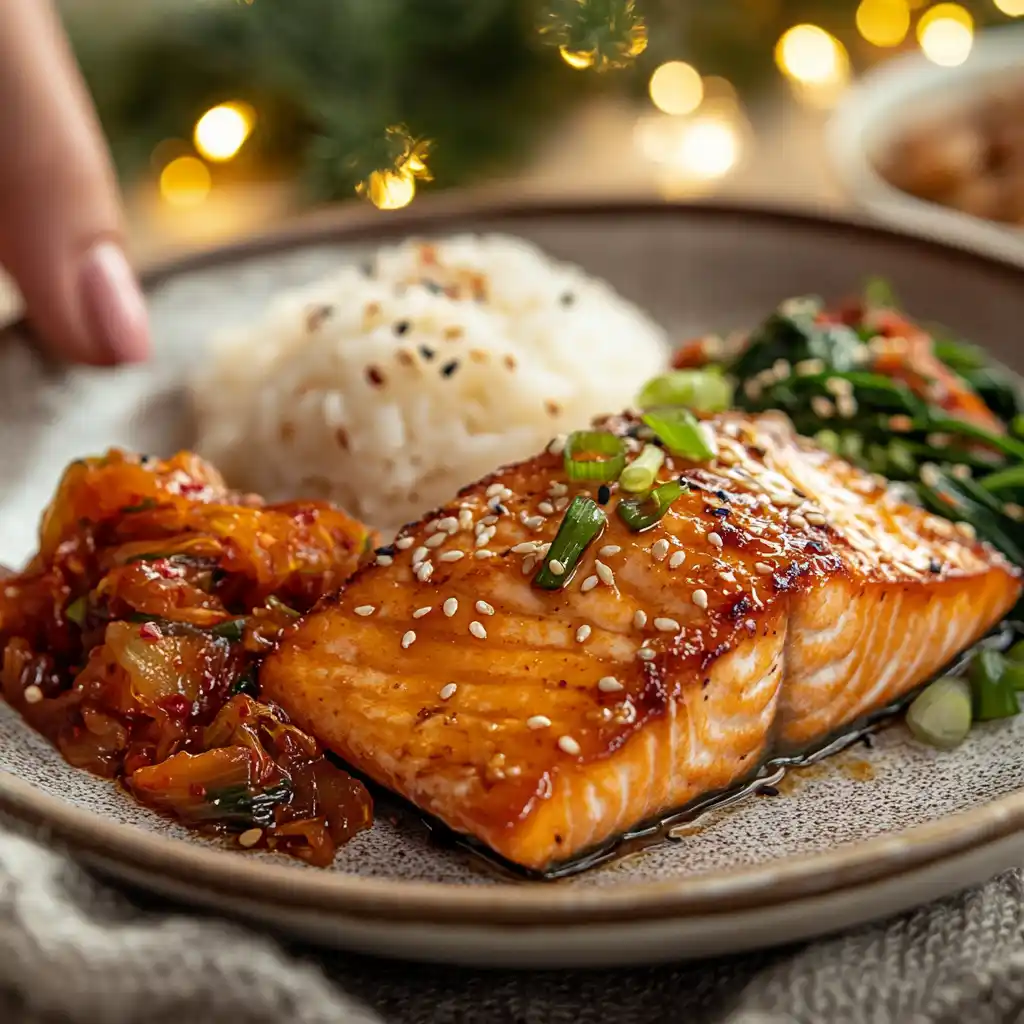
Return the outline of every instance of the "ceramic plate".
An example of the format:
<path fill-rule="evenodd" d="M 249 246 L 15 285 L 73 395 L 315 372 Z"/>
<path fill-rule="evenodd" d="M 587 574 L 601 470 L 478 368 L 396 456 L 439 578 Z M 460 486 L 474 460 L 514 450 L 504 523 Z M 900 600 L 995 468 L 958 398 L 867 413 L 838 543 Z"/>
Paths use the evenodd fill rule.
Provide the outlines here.
<path fill-rule="evenodd" d="M 138 807 L 110 784 L 70 768 L 5 706 L 0 706 L 0 808 L 44 828 L 91 864 L 130 882 L 339 946 L 417 958 L 503 965 L 604 965 L 713 954 L 801 938 L 883 915 L 981 881 L 1024 855 L 1024 717 L 976 729 L 962 749 L 944 754 L 914 744 L 900 725 L 786 780 L 777 797 L 756 796 L 687 828 L 676 842 L 557 883 L 523 883 L 494 874 L 459 850 L 432 845 L 424 827 L 400 809 L 381 808 L 375 827 L 342 850 L 332 870 L 317 870 L 267 854 L 228 851 Z M 147 277 L 158 350 L 152 365 L 115 372 L 56 372 L 35 359 L 15 330 L 0 352 L 0 560 L 17 565 L 31 552 L 37 515 L 69 459 L 118 444 L 165 455 L 192 438 L 181 381 L 215 328 L 257 316 L 271 291 L 308 281 L 385 238 L 472 230 L 513 232 L 606 278 L 680 336 L 752 324 L 785 297 L 810 291 L 841 298 L 873 272 L 889 277 L 911 311 L 965 333 L 1020 370 L 1024 365 L 1017 341 L 1024 316 L 1024 269 L 994 259 L 869 227 L 765 210 L 641 205 L 475 208 L 438 202 L 396 215 L 345 214 L 344 219 L 184 261 Z"/>

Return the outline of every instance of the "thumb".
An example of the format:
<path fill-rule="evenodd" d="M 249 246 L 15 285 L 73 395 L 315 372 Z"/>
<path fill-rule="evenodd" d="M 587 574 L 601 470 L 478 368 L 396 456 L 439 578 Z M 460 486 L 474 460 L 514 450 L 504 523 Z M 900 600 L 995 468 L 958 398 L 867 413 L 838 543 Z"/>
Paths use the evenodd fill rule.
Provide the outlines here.
<path fill-rule="evenodd" d="M 121 213 L 114 177 L 95 115 L 56 14 L 44 0 L 0 0 L 0 123 L 5 148 L 0 165 L 0 261 L 17 281 L 41 344 L 55 356 L 77 362 L 104 365 L 142 360 L 148 353 L 149 341 L 145 303 L 121 245 Z"/>

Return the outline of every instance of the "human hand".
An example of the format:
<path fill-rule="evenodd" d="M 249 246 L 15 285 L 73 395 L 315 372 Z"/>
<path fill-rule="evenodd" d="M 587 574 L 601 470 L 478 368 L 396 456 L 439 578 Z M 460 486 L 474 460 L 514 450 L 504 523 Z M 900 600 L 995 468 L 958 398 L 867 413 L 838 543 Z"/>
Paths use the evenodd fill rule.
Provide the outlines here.
<path fill-rule="evenodd" d="M 0 249 L 0 263 L 17 280 L 41 346 L 57 358 L 100 366 L 139 361 L 147 356 L 150 341 L 143 295 L 123 253 L 121 215 L 117 186 L 98 122 L 56 13 L 47 0 L 0 0 Z"/>

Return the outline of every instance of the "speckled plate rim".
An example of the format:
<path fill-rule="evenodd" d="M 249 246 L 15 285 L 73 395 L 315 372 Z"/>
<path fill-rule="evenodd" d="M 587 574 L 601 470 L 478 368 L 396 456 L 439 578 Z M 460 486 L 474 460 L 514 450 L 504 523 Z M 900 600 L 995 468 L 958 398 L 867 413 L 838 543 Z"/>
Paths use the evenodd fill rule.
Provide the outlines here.
<path fill-rule="evenodd" d="M 12 774 L 0 771 L 0 809 L 89 858 L 150 872 L 186 886 L 251 900 L 254 892 L 267 905 L 399 922 L 484 923 L 507 926 L 549 926 L 677 918 L 770 907 L 903 875 L 1024 831 L 1024 790 L 895 834 L 765 864 L 697 874 L 676 880 L 593 887 L 538 883 L 514 883 L 478 886 L 372 878 L 266 862 L 202 842 L 184 842 L 108 820 L 40 791 Z M 1024 261 L 997 255 L 961 240 L 945 245 L 924 234 L 889 230 L 863 219 L 819 215 L 782 208 L 730 203 L 669 204 L 645 202 L 544 202 L 496 203 L 485 195 L 475 199 L 441 197 L 386 217 L 363 211 L 333 211 L 252 240 L 176 259 L 142 273 L 147 289 L 185 272 L 316 244 L 370 241 L 426 233 L 472 230 L 478 221 L 514 232 L 517 220 L 652 217 L 748 224 L 758 221 L 884 245 L 928 251 L 949 260 L 973 264 L 1024 289 Z M 8 329 L 25 330 L 23 323 Z"/>

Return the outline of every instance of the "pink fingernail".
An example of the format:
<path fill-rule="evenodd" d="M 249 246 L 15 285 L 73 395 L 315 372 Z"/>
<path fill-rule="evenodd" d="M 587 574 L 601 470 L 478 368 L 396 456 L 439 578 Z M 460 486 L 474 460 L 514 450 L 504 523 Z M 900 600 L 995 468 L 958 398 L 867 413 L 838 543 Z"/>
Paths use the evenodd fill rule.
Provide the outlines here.
<path fill-rule="evenodd" d="M 86 255 L 80 274 L 82 302 L 93 349 L 99 360 L 117 363 L 130 363 L 142 361 L 147 357 L 149 349 L 148 317 L 144 299 L 136 279 L 120 247 L 112 241 L 100 241 Z"/>

